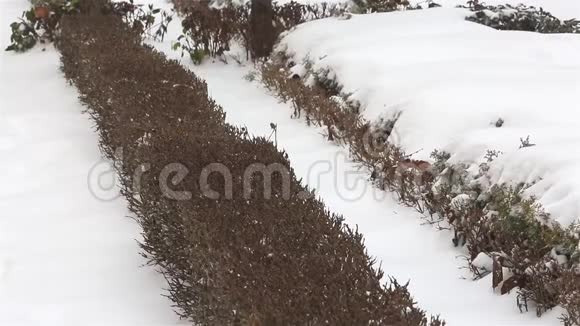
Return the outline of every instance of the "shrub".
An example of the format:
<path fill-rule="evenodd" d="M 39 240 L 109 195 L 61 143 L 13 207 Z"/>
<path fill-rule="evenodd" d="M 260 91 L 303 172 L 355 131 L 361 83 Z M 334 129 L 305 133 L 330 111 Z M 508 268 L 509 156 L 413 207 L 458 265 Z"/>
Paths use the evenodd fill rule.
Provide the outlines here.
<path fill-rule="evenodd" d="M 184 53 L 188 53 L 193 61 L 199 65 L 205 56 L 217 57 L 230 50 L 231 42 L 240 37 L 249 48 L 248 32 L 245 26 L 248 24 L 248 12 L 242 7 L 227 6 L 221 9 L 216 9 L 208 7 L 208 2 L 201 2 L 188 8 L 187 16 L 182 20 L 183 33 L 174 45 L 174 49 L 181 48 Z"/>
<path fill-rule="evenodd" d="M 60 28 L 60 22 L 63 16 L 75 14 L 92 10 L 91 5 L 95 3 L 91 1 L 69 0 L 54 0 L 50 1 L 33 1 L 33 7 L 22 13 L 22 18 L 10 25 L 12 33 L 10 38 L 11 44 L 7 47 L 6 51 L 24 52 L 32 48 L 38 43 L 54 42 Z M 135 5 L 131 0 L 128 2 L 124 1 L 111 3 L 102 0 L 102 5 L 96 6 L 99 11 L 104 11 L 119 16 L 136 31 L 142 35 L 162 40 L 166 34 L 168 25 L 172 21 L 172 16 L 166 12 L 152 6 Z M 160 21 L 156 23 L 157 15 Z"/>
<path fill-rule="evenodd" d="M 24 52 L 32 48 L 39 42 L 43 43 L 48 42 L 52 42 L 59 27 L 60 18 L 65 14 L 71 14 L 78 11 L 79 4 L 79 0 L 67 0 L 57 2 L 37 3 L 27 11 L 23 12 L 22 16 L 18 21 L 14 22 L 10 25 L 12 33 L 10 39 L 11 44 L 4 50 L 9 51 Z"/>
<path fill-rule="evenodd" d="M 271 46 L 281 33 L 299 24 L 309 20 L 341 15 L 346 12 L 347 4 L 328 4 L 310 5 L 300 4 L 294 1 L 281 5 L 274 3 L 272 7 L 272 27 L 253 27 L 252 18 L 252 8 L 249 3 L 238 5 L 228 3 L 217 8 L 210 6 L 209 1 L 174 1 L 176 8 L 186 16 L 182 23 L 183 33 L 174 45 L 174 49 L 181 49 L 183 54 L 188 53 L 195 63 L 200 63 L 202 58 L 207 56 L 214 57 L 219 57 L 229 50 L 234 42 L 240 43 L 246 50 L 246 58 L 262 58 L 271 51 Z M 257 43 L 263 43 L 268 45 L 264 49 L 257 52 Z M 267 19 L 263 23 L 268 25 Z M 260 40 L 265 42 L 256 42 Z"/>
<path fill-rule="evenodd" d="M 110 6 L 112 13 L 116 14 L 122 17 L 123 21 L 138 33 L 155 40 L 163 40 L 168 28 L 169 23 L 173 20 L 173 15 L 158 8 L 154 8 L 152 4 L 146 5 L 135 5 L 133 0 L 117 2 L 112 2 Z"/>
<path fill-rule="evenodd" d="M 353 2 L 356 6 L 358 12 L 363 13 L 372 13 L 389 12 L 403 9 L 408 8 L 410 4 L 407 0 L 353 0 Z"/>
<path fill-rule="evenodd" d="M 580 22 L 575 19 L 567 20 L 562 21 L 543 9 L 522 4 L 516 5 L 505 4 L 507 5 L 490 6 L 479 3 L 477 0 L 467 2 L 469 4 L 463 8 L 468 8 L 474 13 L 467 17 L 467 20 L 482 24 L 500 30 L 514 30 L 544 33 L 576 33 L 580 32 Z"/>

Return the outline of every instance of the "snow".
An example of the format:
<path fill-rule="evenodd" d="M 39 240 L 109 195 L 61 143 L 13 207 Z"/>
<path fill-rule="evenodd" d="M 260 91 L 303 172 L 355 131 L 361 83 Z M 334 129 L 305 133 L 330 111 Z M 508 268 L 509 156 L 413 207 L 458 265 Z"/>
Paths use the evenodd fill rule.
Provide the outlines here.
<path fill-rule="evenodd" d="M 173 22 L 165 42 L 151 44 L 171 58 L 181 60 L 183 65 L 207 81 L 210 95 L 224 108 L 228 122 L 240 126 L 246 126 L 251 134 L 268 137 L 271 133 L 270 123 L 277 124 L 277 141 L 279 148 L 287 151 L 291 163 L 298 178 L 302 178 L 328 206 L 330 210 L 344 215 L 346 222 L 364 234 L 365 242 L 370 254 L 377 257 L 387 275 L 392 275 L 402 282 L 410 281 L 410 292 L 421 307 L 434 314 L 440 313 L 450 325 L 545 325 L 560 325 L 558 318 L 563 310 L 557 308 L 538 319 L 533 312 L 521 314 L 515 303 L 515 293 L 501 296 L 493 292 L 490 276 L 477 281 L 471 281 L 469 271 L 460 268 L 466 266 L 464 251 L 453 246 L 450 233 L 446 231 L 438 232 L 430 225 L 423 225 L 420 214 L 410 208 L 401 206 L 388 193 L 377 190 L 368 181 L 368 173 L 359 170 L 348 158 L 348 150 L 326 142 L 321 130 L 307 126 L 304 121 L 291 118 L 292 110 L 289 105 L 280 102 L 271 94 L 264 90 L 259 82 L 248 82 L 245 77 L 253 70 L 248 66 L 240 66 L 231 59 L 229 64 L 209 60 L 200 66 L 194 66 L 186 56 L 182 60 L 179 52 L 171 50 L 171 40 L 177 38 L 179 31 L 179 19 Z M 340 24 L 332 24 L 332 28 L 327 31 L 320 29 L 311 29 L 306 41 L 319 37 L 321 42 L 333 32 L 340 36 Z M 366 71 L 358 72 L 367 78 L 378 75 L 360 60 L 356 65 Z M 156 6 L 170 8 L 161 0 L 157 0 Z M 336 51 L 348 50 L 337 45 Z M 451 13 L 458 18 L 462 13 Z"/>
<path fill-rule="evenodd" d="M 490 256 L 485 253 L 482 252 L 472 261 L 472 265 L 477 268 L 486 271 L 490 272 L 493 271 L 493 260 Z"/>
<path fill-rule="evenodd" d="M 576 221 L 580 215 L 580 153 L 576 149 L 580 144 L 580 113 L 576 110 L 580 85 L 580 34 L 543 34 L 514 31 L 499 31 L 464 20 L 468 10 L 451 8 L 437 8 L 425 10 L 354 16 L 349 20 L 331 18 L 303 24 L 283 37 L 278 48 L 294 56 L 296 61 L 310 60 L 314 70 L 330 69 L 344 87 L 343 91 L 362 104 L 364 117 L 373 122 L 402 112 L 390 140 L 398 144 L 408 153 L 416 152 L 414 159 L 428 159 L 432 149 L 441 149 L 453 153 L 451 161 L 477 165 L 483 161 L 486 150 L 500 150 L 503 154 L 491 164 L 491 183 L 535 183 L 528 193 L 536 196 L 555 220 L 566 226 Z M 519 149 L 522 139 L 528 137 L 536 146 Z M 495 127 L 499 119 L 505 121 L 501 127 Z"/>
<path fill-rule="evenodd" d="M 58 53 L 50 46 L 45 51 L 39 46 L 25 54 L 0 52 L 0 177 L 0 307 L 0 325 L 13 326 L 47 325 L 167 326 L 180 324 L 168 299 L 162 296 L 167 285 L 163 277 L 152 268 L 141 266 L 146 262 L 140 257 L 137 242 L 140 230 L 134 221 L 127 217 L 126 203 L 116 196 L 115 188 L 111 189 L 114 200 L 102 201 L 92 195 L 87 182 L 92 166 L 106 167 L 97 148 L 97 138 L 87 115 L 82 114 L 83 107 L 77 99 L 76 90 L 67 83 L 59 69 L 60 62 Z M 0 4 L 0 30 L 2 50 L 8 45 L 9 23 L 15 20 L 30 3 L 25 0 L 3 0 Z"/>
<path fill-rule="evenodd" d="M 460 194 L 453 198 L 451 202 L 451 207 L 456 211 L 461 211 L 468 208 L 468 205 L 473 202 L 471 198 L 468 194 Z"/>

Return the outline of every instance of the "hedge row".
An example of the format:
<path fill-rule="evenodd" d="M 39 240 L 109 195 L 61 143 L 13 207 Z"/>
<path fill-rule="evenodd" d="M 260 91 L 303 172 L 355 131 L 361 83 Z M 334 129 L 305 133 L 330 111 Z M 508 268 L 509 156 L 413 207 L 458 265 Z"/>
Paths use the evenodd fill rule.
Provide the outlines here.
<path fill-rule="evenodd" d="M 116 161 L 123 194 L 142 229 L 144 256 L 162 271 L 169 283 L 169 296 L 174 303 L 180 316 L 201 325 L 444 325 L 438 318 L 428 318 L 413 302 L 406 287 L 393 280 L 381 285 L 382 272 L 366 252 L 361 234 L 345 225 L 342 218 L 328 211 L 295 176 L 286 155 L 265 139 L 249 137 L 246 131 L 227 124 L 223 110 L 209 97 L 205 82 L 154 50 L 141 44 L 141 38 L 116 16 L 100 14 L 105 0 L 85 0 L 81 7 L 81 14 L 63 17 L 61 34 L 57 45 L 62 54 L 62 68 L 68 80 L 75 84 L 100 136 L 99 146 L 107 157 Z M 256 172 L 249 180 L 252 191 L 248 194 L 244 176 L 248 168 L 257 164 L 274 165 L 283 168 L 272 174 L 271 187 L 265 188 L 266 176 Z M 232 178 L 224 171 L 206 174 L 208 167 L 226 167 Z M 174 195 L 177 191 L 188 191 L 178 201 Z M 205 172 L 207 184 L 200 184 L 200 178 Z"/>

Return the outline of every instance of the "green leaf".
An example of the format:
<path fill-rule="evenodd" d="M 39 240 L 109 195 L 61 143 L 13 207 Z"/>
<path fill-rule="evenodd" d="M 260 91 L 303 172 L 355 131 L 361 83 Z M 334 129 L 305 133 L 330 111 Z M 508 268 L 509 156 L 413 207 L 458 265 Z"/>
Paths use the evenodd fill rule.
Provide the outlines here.
<path fill-rule="evenodd" d="M 13 44 L 9 45 L 5 50 L 6 51 L 14 51 L 16 50 L 16 46 Z"/>
<path fill-rule="evenodd" d="M 35 16 L 34 8 L 29 9 L 31 10 L 25 12 L 25 16 L 28 21 L 33 22 L 34 22 L 36 17 Z"/>
<path fill-rule="evenodd" d="M 156 14 L 160 12 L 162 10 L 158 8 L 151 11 L 153 12 L 151 13 Z"/>

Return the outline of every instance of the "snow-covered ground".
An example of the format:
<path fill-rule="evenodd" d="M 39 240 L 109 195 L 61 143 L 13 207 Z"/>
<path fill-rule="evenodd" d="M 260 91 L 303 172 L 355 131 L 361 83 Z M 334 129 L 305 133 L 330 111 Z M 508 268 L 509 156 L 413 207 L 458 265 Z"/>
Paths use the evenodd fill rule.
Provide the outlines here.
<path fill-rule="evenodd" d="M 100 201 L 88 190 L 87 177 L 95 164 L 101 161 L 96 145 L 97 140 L 87 116 L 82 114 L 75 89 L 68 86 L 58 70 L 58 53 L 50 47 L 44 52 L 37 48 L 29 53 L 20 55 L 2 52 L 0 59 L 0 235 L 0 325 L 18 326 L 39 325 L 174 325 L 178 322 L 167 299 L 161 296 L 165 282 L 153 269 L 139 267 L 142 262 L 134 239 L 139 238 L 137 225 L 127 217 L 124 200 Z M 538 319 L 533 313 L 520 314 L 513 295 L 500 296 L 492 292 L 490 278 L 474 282 L 460 278 L 467 272 L 457 269 L 465 263 L 457 256 L 463 253 L 453 247 L 446 232 L 435 232 L 431 226 L 422 226 L 417 212 L 399 205 L 386 193 L 376 191 L 348 160 L 346 151 L 325 141 L 316 129 L 290 118 L 291 110 L 262 89 L 259 84 L 246 81 L 243 77 L 252 69 L 234 64 L 208 63 L 195 68 L 185 59 L 184 64 L 208 82 L 210 93 L 225 109 L 229 123 L 247 126 L 250 132 L 259 135 L 271 135 L 270 122 L 278 124 L 278 145 L 287 151 L 296 173 L 310 184 L 333 211 L 344 214 L 349 225 L 357 225 L 365 237 L 369 252 L 381 261 L 386 273 L 402 281 L 411 280 L 410 290 L 420 305 L 431 313 L 441 313 L 450 325 L 558 325 L 559 308 Z M 419 50 L 405 61 L 403 55 L 393 62 L 393 72 L 415 71 L 422 79 L 398 81 L 414 87 L 419 101 L 424 101 L 420 90 L 434 83 L 445 87 L 444 80 L 435 80 L 436 74 L 419 74 L 429 69 L 430 52 L 421 53 L 421 44 L 448 47 L 447 39 L 453 39 L 455 25 L 464 26 L 458 12 L 442 10 L 454 20 L 440 28 L 452 34 L 429 42 L 417 29 L 415 34 L 395 35 L 390 41 L 415 40 Z M 399 88 L 377 90 L 403 96 L 410 93 L 384 76 L 382 70 L 369 70 L 363 56 L 354 65 L 360 69 L 359 74 Z M 7 26 L 27 5 L 27 0 L 5 0 L 0 3 L 0 26 Z M 549 63 L 566 55 L 540 51 L 540 44 L 523 51 L 522 62 L 538 61 L 538 51 Z M 169 48 L 181 29 L 177 19 L 172 25 L 166 42 L 154 45 L 175 59 L 180 55 Z M 498 53 L 498 67 L 488 73 L 488 82 L 499 82 L 495 74 L 511 68 Z M 302 41 L 318 36 L 322 45 L 330 36 L 319 31 Z M 8 28 L 0 29 L 1 45 L 7 44 Z M 395 44 L 384 41 L 390 53 L 399 51 Z M 545 70 L 568 71 L 566 64 L 558 70 L 544 62 Z M 445 64 L 445 53 L 435 53 L 434 59 Z M 472 29 L 483 35 L 493 32 L 479 26 Z M 439 28 L 432 20 L 431 36 L 438 36 Z M 471 102 L 494 97 L 483 92 Z M 531 79 L 538 74 L 517 67 Z M 506 127 L 523 121 L 506 118 Z M 518 137 L 509 140 L 517 147 L 521 134 L 513 132 Z M 158 6 L 171 7 L 163 0 L 153 0 Z M 453 119 L 445 119 L 444 126 L 454 127 Z M 341 24 L 333 24 L 331 31 L 338 32 Z M 458 54 L 447 59 L 462 62 Z M 401 25 L 414 25 L 400 17 Z M 524 114 L 525 121 L 534 121 L 529 114 Z M 465 90 L 459 89 L 451 95 L 463 94 Z M 457 71 L 446 72 L 450 79 Z M 504 39 L 506 49 L 512 44 Z M 465 48 L 474 46 L 466 41 Z M 362 91 L 361 84 L 353 89 Z M 480 56 L 486 58 L 482 47 Z M 539 142 L 532 133 L 532 141 Z M 413 57 L 421 62 L 410 62 Z M 462 67 L 470 68 L 464 61 Z"/>
<path fill-rule="evenodd" d="M 433 149 L 443 149 L 453 154 L 452 160 L 478 164 L 488 149 L 504 152 L 492 165 L 492 182 L 536 182 L 529 192 L 535 195 L 556 220 L 566 226 L 577 220 L 580 213 L 580 154 L 576 149 L 580 144 L 580 114 L 577 109 L 580 91 L 580 35 L 570 34 L 543 34 L 513 31 L 499 31 L 464 20 L 467 10 L 450 8 L 437 8 L 425 10 L 354 16 L 350 19 L 327 19 L 302 24 L 282 39 L 279 49 L 295 56 L 297 61 L 308 59 L 313 63 L 314 70 L 330 69 L 352 98 L 362 102 L 365 117 L 372 121 L 402 113 L 395 127 L 394 140 L 408 153 L 419 152 L 414 155 L 417 159 L 427 159 Z M 528 137 L 537 146 L 520 149 L 520 139 Z M 495 127 L 500 118 L 504 125 Z"/>
<path fill-rule="evenodd" d="M 207 81 L 210 95 L 225 109 L 228 123 L 246 126 L 251 133 L 268 137 L 271 133 L 270 123 L 276 123 L 278 146 L 287 151 L 296 174 L 307 182 L 333 211 L 344 215 L 347 223 L 353 226 L 358 225 L 359 229 L 365 236 L 369 253 L 377 257 L 386 273 L 402 281 L 411 280 L 410 291 L 422 308 L 427 309 L 429 313 L 439 313 L 452 325 L 559 325 L 558 317 L 562 311 L 558 308 L 537 319 L 534 313 L 520 314 L 515 302 L 515 294 L 501 296 L 491 291 L 491 278 L 475 281 L 461 278 L 470 274 L 460 268 L 466 264 L 460 256 L 463 252 L 452 246 L 449 233 L 436 231 L 430 226 L 421 225 L 420 215 L 410 208 L 400 206 L 388 193 L 378 191 L 367 182 L 367 174 L 361 172 L 348 159 L 347 150 L 326 142 L 320 130 L 305 125 L 304 121 L 291 119 L 292 110 L 263 89 L 259 82 L 248 82 L 245 77 L 253 68 L 240 66 L 231 59 L 229 65 L 218 62 L 207 62 L 200 66 L 195 66 L 185 57 L 181 63 Z M 175 21 L 165 42 L 152 44 L 172 58 L 180 60 L 180 53 L 171 50 L 171 40 L 176 39 L 180 30 L 179 21 Z M 157 6 L 171 8 L 162 0 L 156 0 Z M 367 70 L 360 75 L 373 76 Z"/>
<path fill-rule="evenodd" d="M 93 131 L 88 116 L 82 113 L 83 107 L 77 99 L 76 90 L 67 83 L 59 69 L 59 54 L 50 46 L 43 52 L 40 46 L 28 53 L 18 54 L 1 51 L 0 59 L 0 325 L 7 326 L 53 325 L 145 326 L 167 326 L 179 323 L 168 299 L 162 296 L 167 283 L 153 268 L 141 266 L 146 262 L 139 256 L 139 249 L 135 239 L 139 239 L 139 227 L 129 218 L 124 200 L 102 201 L 94 197 L 89 190 L 87 178 L 92 167 L 102 160 L 97 147 L 97 136 Z M 7 46 L 10 22 L 14 21 L 29 4 L 27 0 L 2 0 L 0 4 L 0 32 L 2 49 Z"/>

